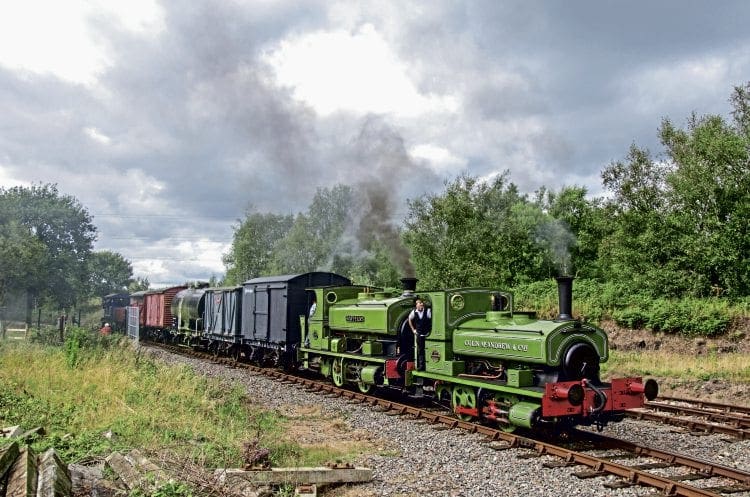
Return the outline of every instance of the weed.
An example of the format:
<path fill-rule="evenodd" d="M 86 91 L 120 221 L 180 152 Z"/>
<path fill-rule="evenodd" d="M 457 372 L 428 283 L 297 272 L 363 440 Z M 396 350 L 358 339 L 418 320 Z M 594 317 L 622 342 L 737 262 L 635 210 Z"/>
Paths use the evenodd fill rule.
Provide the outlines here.
<path fill-rule="evenodd" d="M 147 452 L 166 448 L 189 460 L 200 461 L 209 467 L 242 467 L 242 444 L 258 438 L 260 446 L 269 449 L 272 462 L 280 466 L 293 465 L 300 461 L 314 465 L 341 456 L 349 448 L 324 450 L 317 447 L 303 448 L 290 432 L 287 425 L 296 422 L 276 412 L 268 412 L 253 406 L 241 387 L 233 387 L 214 379 L 199 376 L 186 366 L 165 366 L 142 353 L 134 359 L 131 348 L 119 345 L 117 340 L 102 341 L 96 334 L 70 333 L 65 346 L 57 347 L 28 342 L 5 344 L 0 349 L 0 425 L 30 427 L 43 426 L 49 435 L 33 442 L 34 448 L 41 451 L 53 446 L 67 463 L 99 458 L 113 452 L 138 448 Z"/>
<path fill-rule="evenodd" d="M 194 493 L 193 489 L 186 484 L 170 481 L 158 486 L 158 487 L 152 491 L 148 492 L 142 489 L 135 489 L 128 494 L 129 497 L 192 497 Z"/>

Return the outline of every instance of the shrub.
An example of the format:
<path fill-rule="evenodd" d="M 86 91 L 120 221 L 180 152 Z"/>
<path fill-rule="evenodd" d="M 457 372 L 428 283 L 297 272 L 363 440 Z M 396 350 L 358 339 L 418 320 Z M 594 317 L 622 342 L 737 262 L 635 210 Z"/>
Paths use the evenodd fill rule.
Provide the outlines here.
<path fill-rule="evenodd" d="M 593 280 L 580 279 L 574 281 L 573 296 L 573 306 L 574 316 L 580 316 L 585 320 L 596 322 L 611 318 L 620 326 L 637 329 L 641 328 L 668 333 L 676 333 L 688 336 L 716 336 L 728 331 L 733 321 L 740 316 L 747 316 L 750 310 L 750 299 L 741 299 L 733 302 L 720 298 L 701 298 L 687 297 L 679 299 L 655 298 L 648 295 L 632 293 L 623 286 L 613 283 L 603 283 Z M 518 286 L 514 288 L 515 306 L 516 310 L 536 310 L 540 318 L 551 319 L 558 313 L 556 282 L 552 279 Z"/>

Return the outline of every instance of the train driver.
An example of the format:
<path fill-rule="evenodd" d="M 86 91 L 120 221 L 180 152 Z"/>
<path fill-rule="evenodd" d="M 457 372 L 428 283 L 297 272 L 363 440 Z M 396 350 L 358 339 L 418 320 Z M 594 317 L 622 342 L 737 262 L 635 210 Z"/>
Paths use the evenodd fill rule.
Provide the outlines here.
<path fill-rule="evenodd" d="M 417 355 L 416 368 L 420 371 L 424 371 L 425 367 L 425 338 L 430 334 L 432 317 L 430 308 L 426 308 L 424 302 L 420 297 L 415 300 L 415 308 L 409 313 L 408 322 L 411 329 L 416 338 Z"/>

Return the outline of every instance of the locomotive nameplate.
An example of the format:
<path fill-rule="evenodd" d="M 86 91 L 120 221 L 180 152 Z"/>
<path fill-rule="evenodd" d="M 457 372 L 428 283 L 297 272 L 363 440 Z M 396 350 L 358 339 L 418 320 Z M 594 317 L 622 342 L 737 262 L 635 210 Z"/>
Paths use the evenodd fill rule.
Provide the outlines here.
<path fill-rule="evenodd" d="M 519 344 L 504 342 L 485 341 L 473 340 L 465 340 L 463 344 L 467 347 L 476 347 L 492 349 L 505 350 L 511 350 L 515 351 L 528 352 L 529 348 L 527 344 Z"/>
<path fill-rule="evenodd" d="M 361 323 L 365 322 L 365 316 L 363 315 L 346 315 L 344 319 L 348 322 L 352 322 Z"/>
<path fill-rule="evenodd" d="M 534 363 L 544 362 L 544 340 L 538 336 L 514 336 L 509 333 L 502 333 L 507 336 L 497 336 L 496 332 L 489 333 L 480 331 L 459 331 L 454 334 L 454 352 L 457 354 L 482 357 L 507 358 L 515 358 Z"/>

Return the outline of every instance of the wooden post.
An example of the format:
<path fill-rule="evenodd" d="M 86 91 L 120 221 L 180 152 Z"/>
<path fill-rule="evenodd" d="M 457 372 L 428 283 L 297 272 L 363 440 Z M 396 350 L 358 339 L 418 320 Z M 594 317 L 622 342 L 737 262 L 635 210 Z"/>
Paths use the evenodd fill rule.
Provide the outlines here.
<path fill-rule="evenodd" d="M 0 478 L 4 475 L 12 465 L 18 456 L 19 454 L 19 447 L 17 442 L 14 442 L 9 445 L 1 449 L 0 450 Z"/>
<path fill-rule="evenodd" d="M 28 446 L 21 449 L 20 454 L 11 468 L 10 471 L 6 488 L 6 497 L 34 497 L 37 489 L 37 478 L 38 476 L 36 462 L 36 457 L 32 449 Z"/>
<path fill-rule="evenodd" d="M 70 496 L 72 492 L 72 485 L 70 473 L 67 467 L 59 458 L 53 449 L 49 449 L 39 457 L 38 475 L 37 497 L 57 497 Z"/>

